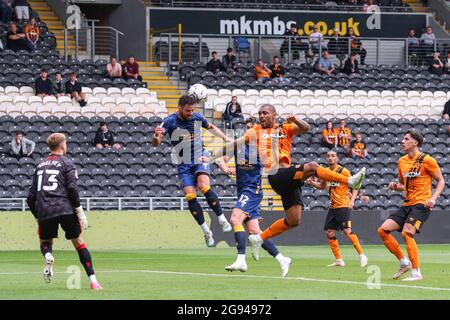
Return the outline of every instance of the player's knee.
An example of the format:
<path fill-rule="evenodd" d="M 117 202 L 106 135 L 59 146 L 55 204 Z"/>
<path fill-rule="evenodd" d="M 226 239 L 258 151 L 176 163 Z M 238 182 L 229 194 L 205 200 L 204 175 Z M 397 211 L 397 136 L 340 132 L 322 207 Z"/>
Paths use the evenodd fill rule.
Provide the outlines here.
<path fill-rule="evenodd" d="M 411 232 L 407 230 L 403 230 L 402 233 L 402 237 L 405 238 L 413 238 L 414 236 L 415 235 Z"/>
<path fill-rule="evenodd" d="M 230 218 L 230 222 L 233 227 L 235 226 L 242 225 L 242 220 L 241 222 L 240 218 L 236 215 L 231 214 L 233 215 Z"/>
<path fill-rule="evenodd" d="M 352 233 L 352 232 L 351 228 L 347 228 L 343 229 L 344 234 L 347 236 L 351 235 Z"/>
<path fill-rule="evenodd" d="M 332 231 L 327 231 L 327 232 L 326 234 L 328 239 L 334 239 L 336 238 L 336 234 Z"/>
<path fill-rule="evenodd" d="M 317 162 L 313 161 L 311 162 L 310 162 L 304 165 L 304 171 L 314 171 L 318 169 L 319 165 Z"/>
<path fill-rule="evenodd" d="M 381 227 L 378 229 L 378 233 L 381 238 L 383 238 L 387 236 L 389 233 L 390 235 L 390 231 L 385 230 Z"/>
<path fill-rule="evenodd" d="M 210 185 L 203 185 L 199 184 L 199 190 L 200 190 L 202 194 L 206 194 L 211 188 Z"/>

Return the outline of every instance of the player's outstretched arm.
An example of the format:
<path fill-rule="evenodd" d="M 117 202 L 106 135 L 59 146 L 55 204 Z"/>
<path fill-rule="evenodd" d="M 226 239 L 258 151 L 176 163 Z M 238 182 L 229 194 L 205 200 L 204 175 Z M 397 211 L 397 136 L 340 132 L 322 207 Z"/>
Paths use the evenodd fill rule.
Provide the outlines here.
<path fill-rule="evenodd" d="M 229 137 L 228 137 L 216 126 L 212 124 L 210 124 L 210 128 L 211 132 L 213 135 L 222 139 L 227 142 L 233 142 L 233 139 Z"/>
<path fill-rule="evenodd" d="M 294 135 L 300 135 L 304 134 L 310 130 L 310 126 L 307 122 L 296 118 L 295 116 L 291 115 L 286 119 L 287 121 L 287 123 L 294 124 L 297 126 L 294 128 Z"/>
<path fill-rule="evenodd" d="M 432 209 L 440 195 L 443 191 L 445 187 L 445 181 L 443 177 L 442 172 L 439 170 L 432 174 L 432 178 L 437 182 L 435 190 L 432 196 L 427 202 L 425 205 L 426 208 Z"/>
<path fill-rule="evenodd" d="M 218 159 L 217 161 L 218 167 L 219 165 L 220 170 L 230 176 L 235 176 L 236 174 L 235 168 L 230 168 L 227 163 L 229 161 L 230 157 L 226 156 L 223 157 Z"/>
<path fill-rule="evenodd" d="M 354 206 L 356 200 L 359 192 L 360 191 L 356 189 L 352 189 L 351 197 L 349 207 L 350 210 L 352 210 Z"/>

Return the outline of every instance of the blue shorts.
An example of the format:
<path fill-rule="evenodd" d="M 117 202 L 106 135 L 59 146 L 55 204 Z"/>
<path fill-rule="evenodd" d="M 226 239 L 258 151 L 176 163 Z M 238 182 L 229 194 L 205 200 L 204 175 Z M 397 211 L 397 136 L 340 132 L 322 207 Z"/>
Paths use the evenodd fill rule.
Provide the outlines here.
<path fill-rule="evenodd" d="M 260 204 L 263 198 L 263 194 L 264 193 L 260 192 L 256 195 L 254 190 L 250 190 L 246 189 L 248 190 L 244 190 L 238 194 L 238 199 L 234 207 L 239 209 L 246 213 L 248 217 L 246 221 L 254 219 L 261 219 L 260 210 Z"/>
<path fill-rule="evenodd" d="M 208 175 L 210 174 L 210 167 L 209 163 L 204 163 L 202 164 L 182 164 L 178 165 L 178 169 L 179 177 L 181 181 L 181 186 L 182 188 L 190 186 L 196 187 L 197 186 L 197 182 L 196 178 L 199 173 L 204 173 Z"/>

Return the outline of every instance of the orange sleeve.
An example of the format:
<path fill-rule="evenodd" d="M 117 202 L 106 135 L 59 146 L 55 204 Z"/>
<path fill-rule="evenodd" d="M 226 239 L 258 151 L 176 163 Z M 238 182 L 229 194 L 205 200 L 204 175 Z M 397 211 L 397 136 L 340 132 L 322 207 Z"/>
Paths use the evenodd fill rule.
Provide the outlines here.
<path fill-rule="evenodd" d="M 327 132 L 325 128 L 322 132 L 323 139 L 324 137 L 325 139 L 328 135 L 327 134 Z"/>
<path fill-rule="evenodd" d="M 440 168 L 437 162 L 433 157 L 429 156 L 427 156 L 424 160 L 423 164 L 428 173 L 430 173 L 430 175 L 432 175 L 440 171 Z"/>
<path fill-rule="evenodd" d="M 351 173 L 348 169 L 344 168 L 342 172 L 342 176 L 343 175 L 347 177 L 350 177 L 351 175 Z"/>
<path fill-rule="evenodd" d="M 24 33 L 29 33 L 30 32 L 30 28 L 27 24 L 27 26 L 25 26 L 24 31 Z"/>
<path fill-rule="evenodd" d="M 288 136 L 290 137 L 294 136 L 294 129 L 296 125 L 292 124 L 285 124 L 284 123 L 283 128 Z"/>
<path fill-rule="evenodd" d="M 348 134 L 350 138 L 352 137 L 352 133 L 350 129 L 348 129 Z"/>

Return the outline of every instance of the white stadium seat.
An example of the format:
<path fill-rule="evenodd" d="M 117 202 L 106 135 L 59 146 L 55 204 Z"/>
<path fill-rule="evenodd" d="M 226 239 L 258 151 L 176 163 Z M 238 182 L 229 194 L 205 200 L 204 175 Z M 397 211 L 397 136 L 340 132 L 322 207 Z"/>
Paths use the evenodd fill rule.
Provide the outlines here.
<path fill-rule="evenodd" d="M 107 96 L 107 90 L 105 88 L 101 87 L 95 87 L 94 89 L 93 87 L 92 93 L 93 91 L 93 96 L 97 97 L 98 98 L 102 98 Z"/>

